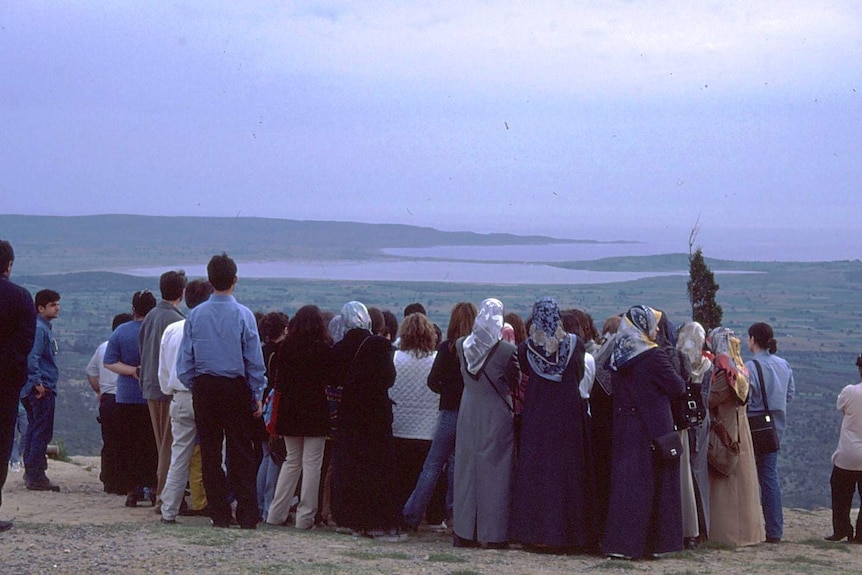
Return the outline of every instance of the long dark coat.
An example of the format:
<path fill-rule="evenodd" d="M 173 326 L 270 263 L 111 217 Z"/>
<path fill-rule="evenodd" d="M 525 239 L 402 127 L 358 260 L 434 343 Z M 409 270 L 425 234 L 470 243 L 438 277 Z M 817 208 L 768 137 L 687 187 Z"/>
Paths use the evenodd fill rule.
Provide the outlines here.
<path fill-rule="evenodd" d="M 338 410 L 339 430 L 334 463 L 332 508 L 335 519 L 339 525 L 361 531 L 396 528 L 400 522 L 400 512 L 394 498 L 395 463 L 392 436 L 392 405 L 387 391 L 393 384 L 396 376 L 390 341 L 380 336 L 372 336 L 367 330 L 353 329 L 333 348 L 338 378 L 343 382 L 343 392 Z"/>
<path fill-rule="evenodd" d="M 325 437 L 330 430 L 329 411 L 325 390 L 332 380 L 333 362 L 333 350 L 324 342 L 299 342 L 289 339 L 280 346 L 275 359 L 276 367 L 276 388 L 282 393 L 276 425 L 276 430 L 279 435 L 301 437 Z"/>
<path fill-rule="evenodd" d="M 586 401 L 580 397 L 579 383 L 584 373 L 584 344 L 579 338 L 570 359 L 559 382 L 546 379 L 532 369 L 527 359 L 525 342 L 519 346 L 519 367 L 529 376 L 522 415 L 521 437 L 516 472 L 510 532 L 511 539 L 526 544 L 540 544 L 555 547 L 585 547 L 596 541 L 590 535 L 594 524 L 591 515 L 593 477 L 589 454 L 590 450 L 586 406 Z"/>
<path fill-rule="evenodd" d="M 651 449 L 651 440 L 674 430 L 671 402 L 685 395 L 685 383 L 675 371 L 664 349 L 654 348 L 643 353 L 630 364 L 612 375 L 614 413 L 613 432 L 611 489 L 603 546 L 605 553 L 638 559 L 650 555 L 683 550 L 684 543 L 682 524 L 679 463 L 672 465 L 660 463 Z"/>

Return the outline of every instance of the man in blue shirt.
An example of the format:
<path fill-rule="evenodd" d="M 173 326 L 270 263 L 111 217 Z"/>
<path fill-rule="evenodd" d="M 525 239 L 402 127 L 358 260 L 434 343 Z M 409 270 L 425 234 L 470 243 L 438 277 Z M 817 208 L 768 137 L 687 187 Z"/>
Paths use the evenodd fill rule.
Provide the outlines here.
<path fill-rule="evenodd" d="M 14 430 L 17 420 L 19 393 L 27 378 L 27 357 L 33 346 L 36 326 L 36 310 L 30 293 L 25 289 L 8 280 L 14 260 L 14 250 L 8 241 L 0 240 L 0 464 L 0 492 L 5 484 L 8 470 L 8 463 L 14 437 Z M 8 521 L 0 521 L 0 533 L 9 529 L 14 525 Z M 0 494 L 0 504 L 2 504 L 2 492 Z"/>
<path fill-rule="evenodd" d="M 46 451 L 53 434 L 55 402 L 59 372 L 55 358 L 59 351 L 57 342 L 53 335 L 51 321 L 59 316 L 60 308 L 60 294 L 55 291 L 47 289 L 37 292 L 35 299 L 37 314 L 36 334 L 33 346 L 28 358 L 28 380 L 19 394 L 28 416 L 28 428 L 24 438 L 24 451 L 23 456 L 25 468 L 24 479 L 27 490 L 44 491 L 60 491 L 60 487 L 49 480 L 45 472 L 47 468 Z"/>
<path fill-rule="evenodd" d="M 236 519 L 241 528 L 254 529 L 260 520 L 256 492 L 256 460 L 252 449 L 253 417 L 260 417 L 262 410 L 262 395 L 265 384 L 265 368 L 255 318 L 251 310 L 237 302 L 233 295 L 237 279 L 235 262 L 224 253 L 212 257 L 207 267 L 208 278 L 214 289 L 214 295 L 191 311 L 185 325 L 177 363 L 177 376 L 182 383 L 191 389 L 201 452 L 203 480 L 213 525 L 217 527 L 230 527 L 231 509 L 227 497 L 226 477 L 222 468 L 222 441 L 226 443 L 228 476 L 231 488 L 237 500 Z"/>

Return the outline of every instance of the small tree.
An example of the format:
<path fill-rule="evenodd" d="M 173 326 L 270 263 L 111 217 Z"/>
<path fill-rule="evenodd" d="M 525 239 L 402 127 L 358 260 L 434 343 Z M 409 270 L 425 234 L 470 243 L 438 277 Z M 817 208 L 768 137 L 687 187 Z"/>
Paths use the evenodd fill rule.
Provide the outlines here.
<path fill-rule="evenodd" d="M 687 284 L 687 292 L 692 308 L 692 319 L 700 323 L 708 333 L 712 329 L 721 325 L 723 312 L 721 306 L 715 301 L 715 296 L 720 286 L 715 281 L 713 272 L 706 265 L 700 245 L 692 254 L 692 250 L 699 227 L 696 223 L 691 232 L 689 242 L 689 252 L 690 278 Z"/>

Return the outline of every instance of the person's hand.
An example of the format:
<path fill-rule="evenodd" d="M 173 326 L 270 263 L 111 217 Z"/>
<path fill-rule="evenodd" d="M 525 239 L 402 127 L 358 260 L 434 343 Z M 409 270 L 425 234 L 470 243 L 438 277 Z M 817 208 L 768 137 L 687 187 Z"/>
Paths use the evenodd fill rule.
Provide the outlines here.
<path fill-rule="evenodd" d="M 263 407 L 262 406 L 262 401 L 258 400 L 256 401 L 255 402 L 256 409 L 253 413 L 254 418 L 258 418 L 262 416 Z"/>
<path fill-rule="evenodd" d="M 41 399 L 45 396 L 47 391 L 43 384 L 40 383 L 35 386 L 36 395 L 36 399 Z"/>

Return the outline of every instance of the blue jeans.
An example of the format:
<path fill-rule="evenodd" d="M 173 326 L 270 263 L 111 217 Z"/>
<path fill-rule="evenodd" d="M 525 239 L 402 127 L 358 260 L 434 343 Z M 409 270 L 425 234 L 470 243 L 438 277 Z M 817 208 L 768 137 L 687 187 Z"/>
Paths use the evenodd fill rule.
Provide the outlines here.
<path fill-rule="evenodd" d="M 265 522 L 267 517 L 270 505 L 273 499 L 281 467 L 274 462 L 270 454 L 270 446 L 268 440 L 262 443 L 263 451 L 263 457 L 256 477 L 257 485 L 258 505 L 261 516 Z"/>
<path fill-rule="evenodd" d="M 28 419 L 26 411 L 22 403 L 19 400 L 17 420 L 15 428 L 15 437 L 12 446 L 11 453 L 9 459 L 9 463 L 20 462 L 23 451 L 24 440 L 28 427 Z"/>
<path fill-rule="evenodd" d="M 415 487 L 403 509 L 404 522 L 410 527 L 418 526 L 422 519 L 433 494 L 439 477 L 444 467 L 448 464 L 448 486 L 446 498 L 446 509 L 448 518 L 452 517 L 454 490 L 454 467 L 456 430 L 458 415 L 458 411 L 441 410 L 438 427 Z"/>
<path fill-rule="evenodd" d="M 755 457 L 761 494 L 761 501 L 765 523 L 766 536 L 771 539 L 775 538 L 780 539 L 783 535 L 783 515 L 780 480 L 777 466 L 778 452 Z"/>
<path fill-rule="evenodd" d="M 56 395 L 48 390 L 40 400 L 35 397 L 37 393 L 34 388 L 22 402 L 28 415 L 28 429 L 24 436 L 23 457 L 25 468 L 24 479 L 26 484 L 48 481 L 45 472 L 47 468 L 46 452 L 48 444 L 52 438 L 53 432 Z"/>

